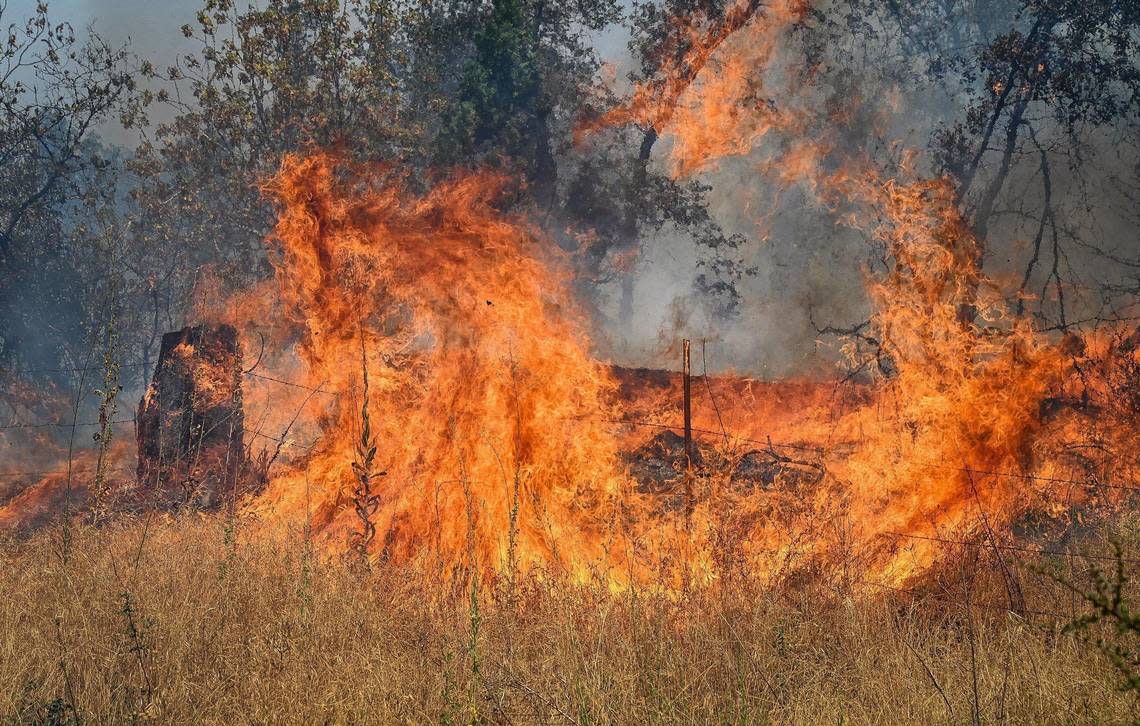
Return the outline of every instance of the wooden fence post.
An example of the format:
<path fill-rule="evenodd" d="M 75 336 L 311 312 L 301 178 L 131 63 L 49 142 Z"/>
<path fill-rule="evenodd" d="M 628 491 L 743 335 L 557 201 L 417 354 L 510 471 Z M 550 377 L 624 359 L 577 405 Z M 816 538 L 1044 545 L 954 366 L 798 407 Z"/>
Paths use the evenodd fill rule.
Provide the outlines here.
<path fill-rule="evenodd" d="M 684 444 L 686 460 L 685 482 L 686 512 L 691 514 L 694 504 L 693 500 L 692 481 L 693 451 L 691 408 L 691 382 L 690 343 L 689 339 L 683 339 L 683 408 L 684 430 Z"/>
<path fill-rule="evenodd" d="M 687 465 L 691 467 L 693 458 L 692 441 L 691 396 L 690 341 L 686 338 L 683 342 L 683 397 L 684 443 Z"/>

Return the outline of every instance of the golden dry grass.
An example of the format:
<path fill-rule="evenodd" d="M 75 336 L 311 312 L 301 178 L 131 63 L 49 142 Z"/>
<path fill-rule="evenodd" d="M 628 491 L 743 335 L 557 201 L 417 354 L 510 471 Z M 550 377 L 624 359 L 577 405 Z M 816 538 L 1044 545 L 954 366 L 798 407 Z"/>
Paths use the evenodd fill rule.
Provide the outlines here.
<path fill-rule="evenodd" d="M 1131 720 L 1137 706 L 1104 658 L 1073 637 L 1052 634 L 1048 616 L 1018 617 L 997 609 L 974 608 L 894 594 L 857 598 L 739 585 L 672 596 L 530 582 L 512 604 L 486 590 L 475 612 L 465 591 L 446 598 L 408 572 L 379 568 L 363 576 L 341 563 L 309 559 L 302 538 L 258 539 L 239 531 L 236 547 L 228 544 L 223 518 L 187 516 L 144 525 L 139 521 L 75 533 L 68 563 L 61 560 L 58 532 L 45 532 L 29 543 L 6 545 L 0 555 L 0 715 L 15 724 L 70 717 L 69 703 L 84 723 L 516 723 L 970 723 L 976 709 L 982 723 L 1105 723 Z"/>

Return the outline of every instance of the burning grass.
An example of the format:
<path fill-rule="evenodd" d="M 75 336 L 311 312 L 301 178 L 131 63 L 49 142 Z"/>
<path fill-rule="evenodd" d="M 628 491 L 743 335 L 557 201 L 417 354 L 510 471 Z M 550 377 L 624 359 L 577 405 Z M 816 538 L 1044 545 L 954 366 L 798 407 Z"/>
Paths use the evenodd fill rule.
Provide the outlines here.
<path fill-rule="evenodd" d="M 1071 636 L 1056 634 L 1053 624 L 1080 610 L 1070 596 L 1010 557 L 1026 594 L 1027 615 L 1006 612 L 1004 588 L 992 558 L 959 557 L 918 596 L 885 590 L 870 598 L 817 582 L 772 587 L 752 578 L 665 595 L 638 588 L 615 593 L 600 579 L 575 586 L 551 579 L 522 578 L 511 593 L 500 579 L 473 599 L 466 590 L 447 592 L 403 567 L 379 566 L 364 572 L 349 559 L 317 557 L 300 519 L 290 533 L 274 538 L 227 535 L 223 515 L 191 515 L 178 518 L 153 517 L 75 532 L 69 561 L 62 562 L 54 529 L 2 552 L 0 620 L 0 711 L 8 721 L 27 722 L 50 711 L 90 722 L 223 723 L 433 722 L 556 723 L 759 723 L 962 723 L 976 715 L 984 723 L 1102 723 L 1128 720 L 1136 707 L 1106 660 Z M 1129 558 L 1140 554 L 1140 529 L 1132 517 L 1111 526 Z M 1105 550 L 1103 528 L 1073 547 Z M 1083 577 L 1080 558 L 1057 560 L 1075 579 Z M 972 583 L 968 594 L 959 586 L 966 574 Z"/>
<path fill-rule="evenodd" d="M 616 370 L 594 357 L 558 251 L 522 217 L 496 211 L 497 177 L 462 175 L 421 196 L 371 169 L 350 168 L 331 156 L 290 157 L 271 187 L 282 207 L 273 245 L 276 280 L 222 300 L 211 313 L 272 351 L 256 379 L 297 390 L 297 408 L 265 390 L 252 392 L 250 420 L 275 432 L 267 486 L 235 501 L 236 482 L 222 482 L 231 507 L 257 515 L 263 537 L 304 516 L 324 551 L 356 550 L 365 563 L 389 563 L 462 584 L 472 572 L 488 582 L 504 569 L 582 583 L 599 575 L 614 588 L 656 587 L 671 591 L 725 577 L 726 563 L 757 576 L 779 561 L 801 575 L 854 563 L 859 577 L 898 588 L 945 558 L 933 537 L 1007 542 L 1010 531 L 1035 517 L 1061 528 L 1086 510 L 1111 510 L 1125 505 L 1139 470 L 1135 406 L 1140 337 L 1119 330 L 1058 337 L 1034 331 L 1026 320 L 1010 316 L 999 288 L 976 268 L 976 246 L 942 180 L 905 182 L 839 174 L 826 179 L 833 192 L 862 200 L 887 218 L 868 227 L 897 260 L 885 277 L 871 281 L 875 353 L 849 349 L 851 360 L 868 371 L 860 383 L 705 379 L 696 415 L 709 465 L 690 475 L 682 504 L 658 482 L 635 482 L 637 438 L 626 426 L 676 427 L 680 398 L 675 377 Z M 36 501 L 46 518 L 64 488 L 34 490 L 0 510 L 0 522 L 16 521 Z M 221 374 L 232 392 L 241 366 L 204 366 L 186 378 L 208 394 Z M 309 444 L 287 437 L 305 430 Z"/>

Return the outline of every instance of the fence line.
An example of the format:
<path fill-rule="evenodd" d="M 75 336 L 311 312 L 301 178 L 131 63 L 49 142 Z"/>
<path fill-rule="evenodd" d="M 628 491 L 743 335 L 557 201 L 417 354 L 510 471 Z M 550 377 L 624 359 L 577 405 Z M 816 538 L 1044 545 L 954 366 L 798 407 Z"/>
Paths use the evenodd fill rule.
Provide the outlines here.
<path fill-rule="evenodd" d="M 1129 491 L 1140 491 L 1140 486 L 1113 482 L 1093 481 L 1083 481 L 1022 473 L 953 466 L 918 460 L 913 462 L 920 467 L 965 473 L 1058 484 L 1065 484 L 1089 488 L 1105 488 Z M 833 450 L 822 447 L 736 436 L 729 431 L 729 436 L 739 441 L 752 443 L 773 448 L 784 448 L 812 452 L 828 459 L 839 454 Z M 0 425 L 0 430 L 51 428 L 101 427 L 102 422 L 38 422 Z M 590 420 L 607 423 L 677 430 L 678 426 L 632 419 L 590 418 L 586 416 L 570 417 L 574 420 Z M 317 393 L 338 396 L 342 394 L 255 374 L 249 375 Z M 298 445 L 255 431 L 250 431 L 255 435 L 284 445 L 307 449 L 313 448 L 317 442 L 307 445 Z M 719 436 L 724 433 L 706 429 L 694 428 L 695 432 Z M 110 426 L 135 422 L 134 418 L 109 421 Z"/>
<path fill-rule="evenodd" d="M 787 448 L 814 452 L 821 454 L 832 454 L 827 448 L 822 447 L 782 442 L 775 442 L 770 439 L 763 441 L 756 439 L 738 436 L 726 431 L 718 431 L 693 427 L 691 430 L 694 432 L 720 436 L 726 433 L 732 438 L 738 441 L 751 443 L 778 448 Z M 649 427 L 661 429 L 678 429 L 682 427 L 671 425 L 634 419 L 592 418 L 586 415 L 569 417 L 570 420 L 575 420 Z"/>
<path fill-rule="evenodd" d="M 85 372 L 105 370 L 105 366 L 101 365 L 96 366 L 79 367 L 44 368 L 32 369 L 18 369 L 9 372 L 19 375 L 34 373 Z M 142 367 L 152 365 L 148 363 L 137 362 L 139 363 L 124 363 L 116 364 L 116 368 L 131 368 Z"/>
<path fill-rule="evenodd" d="M 988 610 L 1004 612 L 1008 614 L 1029 614 L 1066 620 L 1072 620 L 1074 615 L 1052 611 L 1023 608 L 1019 609 L 1006 605 L 982 602 L 965 603 L 961 598 L 956 598 L 933 592 L 922 591 L 898 587 L 868 580 L 861 579 L 857 581 L 863 584 L 907 595 L 915 599 L 932 599 L 940 602 Z"/>
<path fill-rule="evenodd" d="M 45 476 L 53 474 L 68 474 L 68 469 L 56 469 L 54 470 L 34 470 L 10 471 L 0 472 L 1 475 L 0 480 L 6 480 L 1 477 L 34 476 Z M 98 470 L 91 468 L 80 468 L 76 467 L 71 469 L 70 474 L 94 474 Z M 112 467 L 105 467 L 102 471 L 135 471 L 135 467 L 125 466 L 116 466 Z"/>
<path fill-rule="evenodd" d="M 949 545 L 957 545 L 967 547 L 999 549 L 1005 551 L 1019 552 L 1043 556 L 1045 555 L 1062 557 L 1075 556 L 1085 559 L 1116 562 L 1117 558 L 1111 555 L 1082 553 L 1043 549 L 1012 545 L 1002 545 L 994 543 L 975 542 L 928 536 L 895 532 L 883 532 L 878 536 L 920 540 Z M 1140 559 L 1120 558 L 1123 562 L 1140 565 Z"/>
<path fill-rule="evenodd" d="M 1110 482 L 1090 481 L 1082 481 L 1037 475 L 979 469 L 970 467 L 956 467 L 928 462 L 918 461 L 919 465 L 931 468 L 959 471 L 970 474 L 978 474 L 1009 478 L 1014 478 L 1052 483 L 1066 484 L 1089 487 L 1098 487 L 1136 491 L 1140 491 L 1140 487 L 1133 484 L 1122 484 Z"/>
<path fill-rule="evenodd" d="M 1140 491 L 1140 486 L 1113 482 L 1085 481 L 1014 472 L 978 469 L 941 464 L 931 461 L 913 461 L 920 467 L 965 473 L 1076 486 L 1088 488 L 1104 488 L 1131 491 Z M 768 447 L 811 452 L 826 458 L 837 456 L 840 452 L 825 447 L 758 439 L 740 436 L 727 431 L 693 428 L 694 432 L 717 436 L 727 434 L 736 440 Z M 672 425 L 628 418 L 592 418 L 587 415 L 569 417 L 574 420 L 590 420 L 598 422 L 673 430 L 681 427 Z M 307 391 L 336 397 L 343 396 L 344 392 L 330 391 L 275 377 L 250 371 L 242 373 L 248 376 Z M 0 430 L 59 427 L 60 428 L 101 426 L 100 422 L 82 423 L 42 422 L 0 425 Z M 313 448 L 317 442 L 304 447 L 258 432 L 250 432 L 255 435 L 284 445 L 307 449 Z M 134 418 L 112 421 L 111 425 L 134 422 Z M 97 370 L 98 366 L 85 369 L 38 369 L 39 371 L 58 370 Z"/>
<path fill-rule="evenodd" d="M 1013 472 L 989 470 L 940 464 L 929 461 L 915 460 L 913 463 L 921 467 L 966 473 L 1051 483 L 1075 485 L 1090 488 L 1107 488 L 1131 491 L 1140 491 L 1140 486 L 1113 482 L 1091 481 L 1084 481 Z M 760 440 L 737 436 L 728 431 L 731 438 L 741 441 L 779 448 L 788 448 L 814 452 L 829 458 L 840 454 L 833 449 L 804 445 Z M 630 419 L 591 419 L 604 422 L 668 429 L 676 429 L 680 427 Z M 692 431 L 719 436 L 723 432 L 694 428 Z M 586 417 L 575 417 L 581 419 Z"/>
<path fill-rule="evenodd" d="M 42 428 L 69 428 L 92 427 L 104 426 L 103 422 L 40 422 L 36 423 L 21 423 L 4 425 L 0 425 L 0 430 Z M 126 423 L 135 423 L 135 418 L 108 421 L 106 425 L 114 425 Z"/>
<path fill-rule="evenodd" d="M 322 439 L 319 438 L 315 441 L 307 445 L 295 443 L 287 440 L 283 437 L 276 437 L 257 431 L 248 431 L 249 434 L 272 441 L 281 445 L 308 450 L 314 449 Z"/>
<path fill-rule="evenodd" d="M 304 390 L 314 393 L 319 393 L 335 397 L 340 397 L 344 392 L 331 391 L 320 388 L 315 388 L 302 384 L 250 371 L 244 373 L 245 375 L 262 380 L 270 381 L 287 386 Z"/>

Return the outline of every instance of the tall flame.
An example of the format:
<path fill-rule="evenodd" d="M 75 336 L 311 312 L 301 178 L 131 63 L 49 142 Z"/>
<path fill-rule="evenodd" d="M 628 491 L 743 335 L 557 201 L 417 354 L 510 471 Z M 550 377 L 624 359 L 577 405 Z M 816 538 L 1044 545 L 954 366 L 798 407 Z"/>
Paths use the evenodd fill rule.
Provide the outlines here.
<path fill-rule="evenodd" d="M 508 219 L 492 207 L 503 180 L 480 173 L 442 183 L 425 196 L 410 195 L 399 182 L 381 183 L 322 154 L 288 158 L 270 188 L 282 209 L 274 237 L 281 253 L 275 270 L 287 315 L 296 323 L 297 347 L 306 365 L 308 385 L 338 394 L 319 419 L 323 435 L 316 447 L 273 481 L 259 509 L 301 511 L 310 495 L 318 524 L 331 539 L 346 538 L 359 525 L 345 501 L 354 481 L 351 451 L 361 431 L 361 408 L 367 405 L 382 476 L 374 478 L 377 499 L 375 556 L 403 562 L 428 559 L 452 574 L 462 568 L 501 569 L 511 558 L 521 567 L 539 566 L 583 574 L 602 554 L 604 532 L 615 516 L 620 488 L 613 435 L 586 416 L 610 407 L 613 384 L 606 369 L 590 357 L 581 327 L 582 315 L 570 295 L 565 271 L 551 247 L 521 221 Z M 363 366 L 369 376 L 371 395 L 363 401 Z"/>

